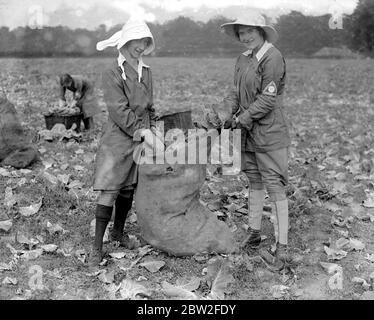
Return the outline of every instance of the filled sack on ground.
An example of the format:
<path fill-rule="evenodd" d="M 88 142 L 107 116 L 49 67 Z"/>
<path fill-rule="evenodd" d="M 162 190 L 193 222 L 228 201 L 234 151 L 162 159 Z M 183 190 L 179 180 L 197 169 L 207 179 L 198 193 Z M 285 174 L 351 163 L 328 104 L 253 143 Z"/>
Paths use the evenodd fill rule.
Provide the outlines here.
<path fill-rule="evenodd" d="M 177 256 L 192 255 L 200 253 L 233 253 L 237 248 L 231 231 L 225 223 L 217 219 L 216 215 L 200 203 L 200 189 L 204 183 L 206 176 L 206 165 L 194 164 L 144 164 L 139 166 L 138 184 L 135 198 L 136 204 L 137 219 L 143 239 L 156 248 Z M 187 129 L 193 126 L 190 113 L 175 114 L 174 121 L 170 120 L 174 116 L 168 115 L 165 127 L 165 132 L 170 129 L 169 125 L 182 129 Z"/>

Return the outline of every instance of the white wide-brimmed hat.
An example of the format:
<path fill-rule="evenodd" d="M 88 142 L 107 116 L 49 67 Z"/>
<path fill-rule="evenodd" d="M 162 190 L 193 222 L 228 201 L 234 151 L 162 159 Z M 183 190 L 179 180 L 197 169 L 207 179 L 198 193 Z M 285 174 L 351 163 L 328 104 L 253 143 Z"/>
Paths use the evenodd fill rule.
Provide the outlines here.
<path fill-rule="evenodd" d="M 221 25 L 221 27 L 227 35 L 234 37 L 239 41 L 239 37 L 235 28 L 236 25 L 252 26 L 257 27 L 261 27 L 264 31 L 266 35 L 266 40 L 271 43 L 275 43 L 278 38 L 278 34 L 276 30 L 271 26 L 267 24 L 264 17 L 260 14 L 252 12 L 244 16 L 238 18 L 233 22 L 226 23 Z"/>
<path fill-rule="evenodd" d="M 151 43 L 145 50 L 143 54 L 146 55 L 150 54 L 154 49 L 155 45 L 153 36 L 149 28 L 145 22 L 140 20 L 129 20 L 122 28 L 122 30 L 115 33 L 108 39 L 101 41 L 97 43 L 96 48 L 99 52 L 109 47 L 116 46 L 118 50 L 128 42 L 132 40 L 140 39 L 145 38 L 151 38 Z"/>

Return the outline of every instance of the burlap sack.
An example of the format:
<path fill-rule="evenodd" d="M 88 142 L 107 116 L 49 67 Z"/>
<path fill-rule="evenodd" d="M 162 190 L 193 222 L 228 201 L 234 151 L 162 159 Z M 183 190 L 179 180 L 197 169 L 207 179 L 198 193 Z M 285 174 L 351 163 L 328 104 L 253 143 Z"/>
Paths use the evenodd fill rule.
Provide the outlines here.
<path fill-rule="evenodd" d="M 38 153 L 35 147 L 31 145 L 29 140 L 24 131 L 18 119 L 16 110 L 13 104 L 9 102 L 6 98 L 0 97 L 0 163 L 3 165 L 8 165 L 17 168 L 25 168 L 38 158 Z"/>
<path fill-rule="evenodd" d="M 200 203 L 200 189 L 206 178 L 206 165 L 177 164 L 173 165 L 165 164 L 147 164 L 139 166 L 138 184 L 135 198 L 136 204 L 137 221 L 141 229 L 142 237 L 152 246 L 176 256 L 193 255 L 199 253 L 233 253 L 236 249 L 236 245 L 231 232 L 226 224 L 218 219 L 213 213 Z M 173 127 L 179 126 L 184 129 L 192 124 L 190 117 L 191 113 L 184 113 L 181 117 L 180 113 L 175 116 L 176 121 L 169 120 Z"/>
<path fill-rule="evenodd" d="M 200 253 L 229 253 L 234 252 L 236 248 L 233 236 L 225 223 L 218 220 L 213 213 L 200 203 L 199 198 L 200 189 L 205 180 L 206 170 L 205 165 L 141 165 L 139 169 L 139 177 L 136 195 L 136 204 L 137 220 L 141 229 L 142 237 L 152 246 L 176 256 L 189 255 Z"/>

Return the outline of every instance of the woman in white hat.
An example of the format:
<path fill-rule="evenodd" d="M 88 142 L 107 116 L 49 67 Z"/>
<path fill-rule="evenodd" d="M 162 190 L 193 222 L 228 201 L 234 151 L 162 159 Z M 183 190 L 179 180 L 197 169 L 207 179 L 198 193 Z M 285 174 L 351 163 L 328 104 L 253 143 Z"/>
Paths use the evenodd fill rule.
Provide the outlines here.
<path fill-rule="evenodd" d="M 109 116 L 107 126 L 99 144 L 96 158 L 93 190 L 101 191 L 97 200 L 96 213 L 96 225 L 94 245 L 90 257 L 90 265 L 97 265 L 102 260 L 103 254 L 102 248 L 104 235 L 107 225 L 110 220 L 114 205 L 115 209 L 114 227 L 110 235 L 111 240 L 116 241 L 118 245 L 133 248 L 130 239 L 123 231 L 127 215 L 132 206 L 133 196 L 137 181 L 137 165 L 134 161 L 133 154 L 140 142 L 135 138 L 140 131 L 140 136 L 144 135 L 145 129 L 154 129 L 155 123 L 153 104 L 152 73 L 149 67 L 143 63 L 142 56 L 151 53 L 155 47 L 153 37 L 146 23 L 142 21 L 129 20 L 121 30 L 108 39 L 97 43 L 97 50 L 103 50 L 110 46 L 116 46 L 120 55 L 113 65 L 102 74 L 102 85 Z"/>
<path fill-rule="evenodd" d="M 277 247 L 274 262 L 281 267 L 289 261 L 288 246 L 288 203 L 286 197 L 285 188 L 288 178 L 288 160 L 287 149 L 290 144 L 290 138 L 282 105 L 282 98 L 285 87 L 286 70 L 284 58 L 278 49 L 273 46 L 278 37 L 276 30 L 265 23 L 263 16 L 256 13 L 252 13 L 231 23 L 226 23 L 221 26 L 225 33 L 241 42 L 248 49 L 240 55 L 236 62 L 234 76 L 235 89 L 224 99 L 226 107 L 232 108 L 232 117 L 225 124 L 225 128 L 242 128 L 242 170 L 247 176 L 249 180 L 249 194 L 248 198 L 249 218 L 249 228 L 248 234 L 241 247 L 257 247 L 261 240 L 260 236 L 265 187 L 272 203 L 272 209 L 276 216 L 275 233 Z"/>

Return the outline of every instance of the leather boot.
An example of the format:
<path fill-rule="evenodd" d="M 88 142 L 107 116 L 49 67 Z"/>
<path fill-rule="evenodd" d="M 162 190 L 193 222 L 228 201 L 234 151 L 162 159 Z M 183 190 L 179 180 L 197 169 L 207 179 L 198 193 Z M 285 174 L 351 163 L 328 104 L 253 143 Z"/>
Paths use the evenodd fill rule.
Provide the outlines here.
<path fill-rule="evenodd" d="M 91 252 L 89 256 L 89 262 L 88 260 L 90 266 L 98 266 L 101 261 L 103 257 L 103 253 L 102 249 L 103 245 L 103 239 L 105 232 L 107 226 L 110 220 L 113 208 L 99 204 L 97 204 L 96 208 L 95 217 L 96 215 L 95 236 L 94 243 Z"/>
<path fill-rule="evenodd" d="M 282 270 L 288 267 L 294 263 L 293 258 L 289 252 L 289 249 L 287 245 L 283 244 L 277 243 L 275 255 L 274 260 L 274 267 L 278 270 Z"/>
<path fill-rule="evenodd" d="M 115 204 L 115 215 L 113 228 L 110 234 L 110 239 L 115 242 L 117 246 L 121 246 L 129 249 L 133 249 L 134 245 L 131 241 L 127 234 L 124 234 L 124 228 L 127 216 L 132 206 L 133 198 L 133 193 L 129 197 L 125 197 L 120 194 L 117 197 Z"/>
<path fill-rule="evenodd" d="M 248 233 L 249 232 L 247 236 L 242 242 L 240 246 L 242 248 L 246 248 L 244 247 L 248 246 L 251 248 L 257 248 L 259 245 L 261 241 L 260 231 L 259 230 L 255 230 L 249 227 L 248 229 Z"/>
<path fill-rule="evenodd" d="M 262 216 L 265 193 L 265 190 L 256 190 L 250 189 L 248 197 L 248 222 L 249 226 L 248 230 L 249 234 L 242 242 L 240 246 L 242 248 L 248 245 L 253 248 L 258 247 L 261 241 L 261 237 L 260 235 Z"/>

